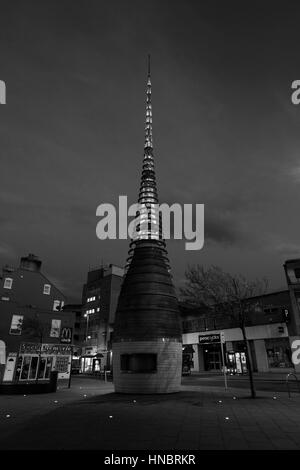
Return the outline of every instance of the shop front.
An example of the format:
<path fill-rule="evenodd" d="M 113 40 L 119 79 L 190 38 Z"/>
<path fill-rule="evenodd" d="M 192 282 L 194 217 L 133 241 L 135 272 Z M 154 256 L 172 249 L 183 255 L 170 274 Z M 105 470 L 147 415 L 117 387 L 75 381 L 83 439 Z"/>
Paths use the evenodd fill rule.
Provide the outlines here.
<path fill-rule="evenodd" d="M 221 332 L 217 333 L 199 335 L 199 344 L 198 348 L 199 352 L 199 362 L 201 369 L 199 370 L 208 371 L 221 371 L 223 367 L 223 362 L 222 347 L 224 352 L 224 346 L 222 341 L 221 343 L 221 337 L 222 333 Z"/>
<path fill-rule="evenodd" d="M 254 372 L 289 372 L 295 370 L 291 359 L 292 353 L 287 326 L 283 323 L 275 323 L 246 327 L 246 332 L 249 343 L 249 348 Z M 193 359 L 193 363 L 191 367 L 191 372 L 205 372 L 222 371 L 222 352 L 220 340 L 221 331 L 199 332 L 188 333 L 183 335 L 183 344 L 192 346 L 194 350 Z M 228 374 L 247 374 L 246 345 L 240 328 L 231 328 L 223 330 L 225 343 L 223 345 L 224 359 Z"/>
<path fill-rule="evenodd" d="M 81 356 L 81 365 L 80 372 L 84 374 L 95 374 L 99 373 L 104 369 L 103 362 L 104 355 L 101 353 L 97 353 L 92 355 L 90 354 Z"/>
<path fill-rule="evenodd" d="M 7 374 L 8 381 L 24 382 L 31 381 L 49 381 L 51 371 L 58 371 L 58 379 L 68 379 L 70 374 L 71 362 L 71 345 L 55 344 L 27 343 L 21 343 L 18 355 L 15 359 L 12 370 L 10 370 L 10 375 Z M 12 366 L 10 363 L 10 369 Z"/>

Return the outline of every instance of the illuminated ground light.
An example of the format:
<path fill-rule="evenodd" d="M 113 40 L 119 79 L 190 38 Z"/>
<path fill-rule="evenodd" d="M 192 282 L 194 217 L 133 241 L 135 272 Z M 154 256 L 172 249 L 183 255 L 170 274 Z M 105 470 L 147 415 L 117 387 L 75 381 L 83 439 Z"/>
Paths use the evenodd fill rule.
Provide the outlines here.
<path fill-rule="evenodd" d="M 233 400 L 236 400 L 238 398 L 234 396 L 233 395 Z"/>
<path fill-rule="evenodd" d="M 114 417 L 112 416 L 111 414 L 109 417 L 110 419 Z"/>
<path fill-rule="evenodd" d="M 55 399 L 54 403 L 58 403 L 57 399 L 56 401 Z"/>
<path fill-rule="evenodd" d="M 136 403 L 136 400 L 133 400 L 133 403 Z"/>
<path fill-rule="evenodd" d="M 10 418 L 11 416 L 12 415 L 8 414 L 7 413 L 6 418 Z"/>
<path fill-rule="evenodd" d="M 276 400 L 278 398 L 275 396 L 273 396 L 273 399 Z"/>
<path fill-rule="evenodd" d="M 222 403 L 222 400 L 219 400 L 218 403 Z"/>
<path fill-rule="evenodd" d="M 83 397 L 87 397 L 86 393 L 85 395 L 84 393 Z"/>
<path fill-rule="evenodd" d="M 230 418 L 229 417 L 225 417 L 225 420 L 229 420 Z"/>

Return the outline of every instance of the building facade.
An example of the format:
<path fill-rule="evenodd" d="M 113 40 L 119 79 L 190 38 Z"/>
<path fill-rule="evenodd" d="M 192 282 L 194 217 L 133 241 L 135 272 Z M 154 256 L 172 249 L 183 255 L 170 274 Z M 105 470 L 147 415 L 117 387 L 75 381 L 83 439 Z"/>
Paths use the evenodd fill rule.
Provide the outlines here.
<path fill-rule="evenodd" d="M 66 379 L 70 376 L 72 344 L 73 342 L 74 314 L 62 311 L 66 298 L 60 291 L 41 271 L 41 262 L 33 253 L 21 258 L 19 267 L 4 266 L 0 284 L 0 382 L 48 380 L 52 370 L 58 371 L 58 379 Z"/>
<path fill-rule="evenodd" d="M 83 287 L 80 323 L 80 330 L 78 336 L 78 344 L 76 337 L 75 345 L 80 345 L 81 349 L 80 372 L 85 373 L 99 372 L 105 368 L 110 370 L 111 360 L 111 346 L 113 327 L 118 299 L 124 273 L 124 269 L 111 264 L 110 265 L 90 270 L 87 276 L 87 280 Z"/>
<path fill-rule="evenodd" d="M 294 317 L 297 313 L 294 308 L 289 290 L 271 293 L 251 299 L 252 308 L 247 316 L 246 325 L 246 331 L 249 342 L 254 371 L 261 372 L 290 372 L 296 370 L 292 360 L 292 343 L 295 334 L 294 325 Z M 183 342 L 184 346 L 191 356 L 192 371 L 212 371 L 221 370 L 223 365 L 223 359 L 228 370 L 233 373 L 247 373 L 246 358 L 246 349 L 243 339 L 241 330 L 228 316 L 216 315 L 183 306 L 182 310 L 183 322 Z M 224 343 L 221 342 L 221 332 Z"/>

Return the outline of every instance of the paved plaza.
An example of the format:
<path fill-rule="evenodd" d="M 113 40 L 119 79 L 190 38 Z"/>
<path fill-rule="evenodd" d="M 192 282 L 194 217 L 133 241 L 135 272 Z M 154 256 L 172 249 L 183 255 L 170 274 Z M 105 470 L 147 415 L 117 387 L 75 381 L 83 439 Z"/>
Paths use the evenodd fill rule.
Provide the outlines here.
<path fill-rule="evenodd" d="M 187 450 L 218 449 L 300 449 L 300 395 L 295 393 L 289 399 L 286 392 L 259 391 L 257 400 L 249 399 L 249 390 L 230 387 L 226 392 L 222 383 L 212 387 L 203 380 L 203 385 L 199 385 L 200 379 L 183 380 L 182 391 L 176 394 L 166 395 L 124 395 L 114 394 L 112 383 L 93 378 L 73 377 L 71 389 L 61 386 L 55 394 L 19 396 L 0 396 L 0 449 L 80 449 L 131 450 L 170 450 L 183 449 Z"/>

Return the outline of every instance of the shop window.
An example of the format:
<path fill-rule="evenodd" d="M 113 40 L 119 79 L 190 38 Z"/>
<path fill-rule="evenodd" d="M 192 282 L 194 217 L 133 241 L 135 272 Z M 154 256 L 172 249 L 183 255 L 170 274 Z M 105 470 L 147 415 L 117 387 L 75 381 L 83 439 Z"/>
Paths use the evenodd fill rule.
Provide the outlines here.
<path fill-rule="evenodd" d="M 4 288 L 7 289 L 12 289 L 13 279 L 11 278 L 5 278 L 4 284 Z"/>
<path fill-rule="evenodd" d="M 157 354 L 137 353 L 135 354 L 121 354 L 121 371 L 131 373 L 152 373 L 157 371 Z"/>
<path fill-rule="evenodd" d="M 291 360 L 291 351 L 288 338 L 280 338 L 276 339 L 269 339 L 265 340 L 266 351 L 267 353 L 268 364 L 270 368 L 288 368 L 293 366 Z"/>

